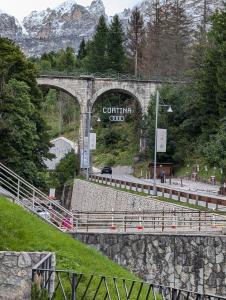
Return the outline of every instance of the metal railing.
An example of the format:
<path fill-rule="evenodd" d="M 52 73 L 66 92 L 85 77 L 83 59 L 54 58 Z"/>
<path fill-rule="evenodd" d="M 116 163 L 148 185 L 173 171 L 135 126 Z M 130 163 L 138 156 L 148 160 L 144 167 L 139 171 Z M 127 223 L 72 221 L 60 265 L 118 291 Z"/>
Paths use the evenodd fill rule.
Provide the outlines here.
<path fill-rule="evenodd" d="M 138 231 L 151 232 L 158 232 L 175 231 L 184 233 L 189 232 L 212 232 L 221 231 L 223 227 L 226 227 L 226 217 L 216 214 L 201 211 L 191 210 L 178 210 L 140 211 L 115 211 L 86 212 L 78 212 L 74 213 L 76 224 L 74 224 L 77 232 L 108 232 L 113 230 L 115 232 L 124 232 L 133 233 Z"/>
<path fill-rule="evenodd" d="M 73 300 L 77 299 L 81 300 L 86 299 L 98 299 L 102 300 L 105 299 L 131 300 L 166 299 L 178 300 L 191 299 L 213 299 L 211 300 L 220 299 L 226 299 L 226 298 L 219 295 L 202 294 L 198 292 L 179 289 L 172 287 L 159 285 L 147 282 L 116 277 L 111 277 L 102 275 L 78 273 L 65 270 L 57 270 L 38 267 L 37 266 L 32 269 L 32 278 L 33 284 L 38 285 L 38 289 L 42 290 L 46 290 L 49 297 L 49 299 L 56 299 Z M 53 281 L 53 276 L 55 276 L 54 286 L 49 283 Z M 38 283 L 34 279 L 38 277 L 39 278 Z"/>
<path fill-rule="evenodd" d="M 108 72 L 104 73 L 98 72 L 91 73 L 86 71 L 73 71 L 69 72 L 63 71 L 52 70 L 50 71 L 41 71 L 40 73 L 40 77 L 50 76 L 71 77 L 79 79 L 88 78 L 102 79 L 121 80 L 125 80 L 144 81 L 167 82 L 182 82 L 181 78 L 171 77 L 162 76 L 158 75 L 135 75 L 127 73 L 122 73 Z"/>
<path fill-rule="evenodd" d="M 28 210 L 37 215 L 60 230 L 64 231 L 64 225 L 70 219 L 70 224 L 73 224 L 73 214 L 68 210 L 62 206 L 57 201 L 50 199 L 41 191 L 36 188 L 32 185 L 7 167 L 0 163 L 0 187 L 5 195 L 12 198 L 12 200 L 18 204 L 23 206 Z"/>
<path fill-rule="evenodd" d="M 137 230 L 143 230 L 147 232 L 175 230 L 184 232 L 187 231 L 220 231 L 226 224 L 226 219 L 222 216 L 215 214 L 206 212 L 202 212 L 195 210 L 183 209 L 179 207 L 175 210 L 166 206 L 161 210 L 146 211 L 142 210 L 130 212 L 131 211 L 122 211 L 118 212 L 113 210 L 105 212 L 73 212 L 68 210 L 62 206 L 56 201 L 48 198 L 45 194 L 33 186 L 4 165 L 0 163 L 0 187 L 6 191 L 8 195 L 14 201 L 40 217 L 57 228 L 62 231 L 97 231 L 103 231 L 116 230 L 122 232 L 133 232 Z M 107 182 L 109 178 L 103 178 Z"/>
<path fill-rule="evenodd" d="M 157 195 L 160 196 L 180 201 L 184 198 L 184 202 L 193 204 L 198 205 L 201 203 L 205 204 L 205 208 L 209 208 L 210 203 L 215 209 L 219 211 L 226 212 L 226 200 L 220 196 L 204 195 L 189 191 L 182 190 L 174 188 L 169 187 L 157 186 Z M 120 180 L 109 177 L 105 177 L 97 175 L 90 175 L 89 180 L 95 182 L 114 187 L 116 187 L 127 190 L 145 193 L 149 195 L 152 195 L 153 188 L 153 184 L 136 183 L 129 181 Z"/>

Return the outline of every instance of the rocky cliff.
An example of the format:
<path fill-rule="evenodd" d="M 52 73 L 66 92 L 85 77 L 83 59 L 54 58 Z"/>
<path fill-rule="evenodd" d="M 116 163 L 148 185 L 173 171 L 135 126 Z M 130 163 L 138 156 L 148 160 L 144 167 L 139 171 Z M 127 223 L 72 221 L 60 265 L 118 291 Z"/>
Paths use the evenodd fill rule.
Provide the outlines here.
<path fill-rule="evenodd" d="M 28 56 L 39 56 L 45 52 L 56 51 L 62 48 L 71 47 L 77 50 L 83 38 L 87 40 L 91 38 L 94 32 L 100 16 L 105 14 L 105 8 L 102 0 L 93 0 L 90 6 L 86 7 L 79 5 L 73 0 L 68 0 L 52 10 L 49 8 L 43 11 L 34 11 L 23 20 L 21 25 L 16 18 L 0 11 L 0 36 L 8 37 L 16 42 Z M 196 7 L 192 4 L 195 2 L 192 0 L 187 0 L 187 14 L 194 18 L 198 25 L 201 21 L 203 0 L 195 1 L 198 3 Z M 144 16 L 145 21 L 149 20 L 153 0 L 138 0 L 137 6 Z M 132 10 L 130 9 L 125 9 L 119 16 L 125 29 L 127 28 L 128 20 L 130 18 Z M 221 6 L 222 0 L 206 0 L 212 4 L 208 6 L 209 10 L 208 13 Z"/>
<path fill-rule="evenodd" d="M 100 16 L 105 14 L 105 9 L 102 0 L 93 0 L 90 6 L 86 7 L 79 5 L 73 0 L 69 0 L 54 8 L 56 9 L 48 9 L 40 12 L 34 11 L 23 20 L 23 24 L 21 24 L 12 16 L 0 12 L 0 35 L 10 38 L 20 45 L 27 56 L 38 56 L 45 52 L 56 51 L 61 48 L 72 47 L 77 50 L 83 38 L 90 39 L 94 32 Z"/>

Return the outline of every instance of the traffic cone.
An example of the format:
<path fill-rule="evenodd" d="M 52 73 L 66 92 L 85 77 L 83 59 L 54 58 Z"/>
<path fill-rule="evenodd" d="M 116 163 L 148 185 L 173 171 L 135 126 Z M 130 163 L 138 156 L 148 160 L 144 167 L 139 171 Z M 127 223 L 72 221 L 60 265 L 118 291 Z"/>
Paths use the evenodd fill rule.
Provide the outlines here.
<path fill-rule="evenodd" d="M 142 221 L 140 213 L 140 207 L 139 210 L 139 225 L 136 226 L 137 230 L 143 230 L 144 228 L 144 226 L 142 226 Z"/>

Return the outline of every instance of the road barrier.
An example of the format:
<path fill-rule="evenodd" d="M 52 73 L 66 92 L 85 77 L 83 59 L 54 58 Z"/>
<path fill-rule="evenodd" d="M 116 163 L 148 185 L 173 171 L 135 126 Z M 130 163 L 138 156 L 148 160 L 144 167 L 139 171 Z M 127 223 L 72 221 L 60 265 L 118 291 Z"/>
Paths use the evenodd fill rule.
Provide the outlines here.
<path fill-rule="evenodd" d="M 204 203 L 205 207 L 208 208 L 210 203 L 216 210 L 221 211 L 226 211 L 226 200 L 222 198 L 216 196 L 206 195 L 202 195 L 194 192 L 175 189 L 167 187 L 157 186 L 157 195 L 159 196 L 177 200 L 179 203 L 182 199 L 186 200 L 183 202 L 189 203 L 193 202 L 193 204 L 200 205 L 200 203 Z M 134 183 L 134 182 L 120 180 L 112 178 L 95 175 L 90 175 L 89 177 L 90 181 L 99 183 L 113 187 L 121 188 L 122 187 L 126 190 L 132 191 L 133 190 L 151 195 L 153 190 L 153 184 Z"/>

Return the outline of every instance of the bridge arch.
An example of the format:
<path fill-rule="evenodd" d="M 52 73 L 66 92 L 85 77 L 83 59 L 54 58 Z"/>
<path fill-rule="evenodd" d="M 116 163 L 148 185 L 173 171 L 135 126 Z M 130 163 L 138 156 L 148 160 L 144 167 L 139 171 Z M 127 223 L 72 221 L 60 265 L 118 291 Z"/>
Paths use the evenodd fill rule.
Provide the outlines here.
<path fill-rule="evenodd" d="M 131 91 L 128 89 L 113 87 L 105 87 L 100 89 L 93 95 L 92 100 L 90 104 L 91 104 L 91 109 L 95 103 L 98 99 L 99 98 L 104 95 L 108 93 L 114 92 L 121 93 L 131 96 L 134 100 L 138 102 L 143 112 L 143 107 L 142 102 L 139 96 L 137 95 L 132 91 Z"/>
<path fill-rule="evenodd" d="M 80 108 L 83 106 L 83 103 L 81 95 L 79 93 L 68 87 L 63 86 L 65 85 L 56 84 L 52 84 L 43 82 L 39 82 L 38 80 L 38 86 L 43 87 L 48 87 L 54 89 L 60 90 L 66 93 L 74 98 L 78 101 Z"/>

